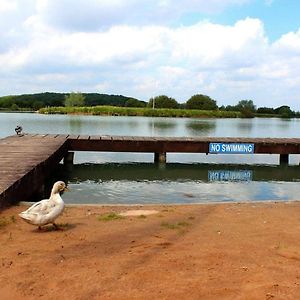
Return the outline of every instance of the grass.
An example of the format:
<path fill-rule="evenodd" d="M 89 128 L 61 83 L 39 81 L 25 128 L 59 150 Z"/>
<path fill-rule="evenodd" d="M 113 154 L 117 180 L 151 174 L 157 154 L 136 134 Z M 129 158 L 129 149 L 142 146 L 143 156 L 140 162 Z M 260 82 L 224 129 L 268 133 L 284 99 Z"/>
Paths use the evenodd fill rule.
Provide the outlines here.
<path fill-rule="evenodd" d="M 111 213 L 99 216 L 96 218 L 100 221 L 109 221 L 121 219 L 124 219 L 124 217 L 117 214 L 113 212 L 114 213 Z"/>
<path fill-rule="evenodd" d="M 16 221 L 15 215 L 14 217 L 13 215 L 9 217 L 0 217 L 0 229 L 3 228 L 8 225 L 12 223 L 15 223 Z"/>
<path fill-rule="evenodd" d="M 190 224 L 184 221 L 180 221 L 182 222 L 173 223 L 163 222 L 162 221 L 161 226 L 165 228 L 174 230 L 175 229 L 181 229 L 186 227 L 190 225 Z"/>
<path fill-rule="evenodd" d="M 138 218 L 141 219 L 146 219 L 148 217 L 144 215 L 139 215 Z"/>
<path fill-rule="evenodd" d="M 106 106 L 94 106 L 92 107 L 49 107 L 40 109 L 38 113 L 45 114 L 82 114 L 95 115 L 118 116 L 133 116 L 156 117 L 175 117 L 198 118 L 204 117 L 207 118 L 237 118 L 242 116 L 239 112 L 223 111 L 216 110 L 212 111 L 204 110 L 174 109 L 163 109 L 141 108 L 124 107 Z"/>

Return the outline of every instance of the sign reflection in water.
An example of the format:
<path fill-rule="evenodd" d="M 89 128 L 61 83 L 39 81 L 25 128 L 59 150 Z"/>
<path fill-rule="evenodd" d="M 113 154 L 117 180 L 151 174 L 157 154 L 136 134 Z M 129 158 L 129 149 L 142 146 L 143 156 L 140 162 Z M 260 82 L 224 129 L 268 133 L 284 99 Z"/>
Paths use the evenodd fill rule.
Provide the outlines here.
<path fill-rule="evenodd" d="M 59 169 L 52 175 L 61 181 L 64 177 L 69 182 L 73 192 L 62 195 L 67 203 L 184 203 L 255 200 L 299 200 L 300 191 L 299 164 L 299 156 L 290 155 L 290 164 L 294 165 L 281 169 L 278 165 L 278 156 L 271 155 L 217 154 L 208 155 L 194 154 L 168 154 L 168 162 L 165 168 L 160 169 L 153 163 L 153 154 L 121 153 L 75 153 L 75 165 L 70 168 L 69 172 Z M 193 137 L 209 136 L 217 137 L 299 137 L 300 119 L 287 120 L 272 118 L 236 119 L 204 119 L 125 117 L 62 115 L 42 115 L 35 113 L 0 113 L 0 138 L 15 134 L 16 125 L 21 125 L 26 133 L 56 134 L 111 135 Z M 252 180 L 228 181 L 209 181 L 208 170 L 215 172 L 220 170 L 235 172 L 239 169 L 246 173 L 231 175 L 211 173 L 213 178 L 247 178 L 252 176 Z M 253 166 L 253 164 L 269 164 L 269 166 Z M 234 167 L 219 164 L 235 164 Z M 54 178 L 48 180 L 51 186 Z M 250 176 L 247 170 L 253 171 Z"/>
<path fill-rule="evenodd" d="M 184 164 L 172 163 L 166 164 L 164 168 L 152 163 L 105 163 L 103 164 L 80 164 L 71 166 L 67 168 L 62 165 L 55 173 L 69 182 L 73 192 L 64 195 L 67 203 L 107 203 L 111 204 L 120 203 L 192 203 L 236 201 L 294 200 L 298 200 L 300 176 L 299 166 L 261 166 L 253 165 L 249 166 L 239 165 L 197 164 Z"/>
<path fill-rule="evenodd" d="M 217 170 L 213 171 L 209 170 L 208 173 L 208 181 L 248 181 L 252 180 L 252 170 L 241 170 L 237 171 L 223 170 Z"/>

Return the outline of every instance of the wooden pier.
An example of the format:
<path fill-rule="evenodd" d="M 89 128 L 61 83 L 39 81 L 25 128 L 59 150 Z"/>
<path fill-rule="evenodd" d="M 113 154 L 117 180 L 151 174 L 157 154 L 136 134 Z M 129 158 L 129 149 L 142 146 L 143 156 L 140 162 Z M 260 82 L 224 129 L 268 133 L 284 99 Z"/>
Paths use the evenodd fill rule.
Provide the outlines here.
<path fill-rule="evenodd" d="M 17 136 L 8 137 L 0 140 L 0 209 L 5 206 L 19 202 L 19 201 L 28 200 L 35 194 L 42 190 L 45 179 L 67 153 L 67 149 L 66 138 L 62 136 L 52 135 L 43 136 L 41 135 L 26 135 L 21 137 Z"/>
<path fill-rule="evenodd" d="M 154 160 L 157 161 L 166 162 L 166 153 L 170 152 L 177 153 L 204 153 L 209 154 L 209 144 L 214 143 L 241 144 L 254 144 L 254 154 L 280 154 L 280 163 L 288 163 L 288 158 L 289 154 L 300 154 L 300 138 L 236 138 L 230 137 L 226 138 L 214 137 L 171 137 L 148 137 L 126 136 L 68 136 L 68 149 L 72 151 L 101 151 L 124 152 L 139 152 L 154 153 Z"/>
<path fill-rule="evenodd" d="M 31 196 L 38 192 L 43 185 L 45 179 L 62 159 L 72 162 L 74 151 L 100 151 L 123 152 L 139 152 L 154 153 L 154 161 L 165 163 L 167 152 L 188 153 L 210 153 L 210 144 L 215 143 L 238 144 L 249 144 L 253 145 L 253 154 L 279 154 L 281 164 L 288 163 L 289 154 L 300 154 L 300 138 L 240 138 L 196 137 L 187 138 L 181 137 L 148 137 L 126 136 L 100 136 L 33 134 L 29 134 L 22 136 L 11 136 L 0 140 L 0 208 L 13 203 L 29 200 Z"/>

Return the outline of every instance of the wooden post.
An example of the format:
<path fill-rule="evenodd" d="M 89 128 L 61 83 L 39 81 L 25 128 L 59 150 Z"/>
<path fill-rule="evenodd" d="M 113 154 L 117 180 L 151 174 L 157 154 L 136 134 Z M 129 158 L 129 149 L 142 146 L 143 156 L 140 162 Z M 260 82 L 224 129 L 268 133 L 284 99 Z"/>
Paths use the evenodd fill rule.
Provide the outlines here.
<path fill-rule="evenodd" d="M 166 153 L 164 152 L 160 153 L 154 153 L 154 162 L 157 163 L 166 163 Z"/>
<path fill-rule="evenodd" d="M 69 151 L 64 158 L 64 162 L 65 166 L 67 164 L 73 164 L 74 160 L 74 152 L 70 151 Z"/>
<path fill-rule="evenodd" d="M 289 162 L 289 155 L 287 154 L 280 154 L 280 165 L 284 164 L 288 164 Z"/>

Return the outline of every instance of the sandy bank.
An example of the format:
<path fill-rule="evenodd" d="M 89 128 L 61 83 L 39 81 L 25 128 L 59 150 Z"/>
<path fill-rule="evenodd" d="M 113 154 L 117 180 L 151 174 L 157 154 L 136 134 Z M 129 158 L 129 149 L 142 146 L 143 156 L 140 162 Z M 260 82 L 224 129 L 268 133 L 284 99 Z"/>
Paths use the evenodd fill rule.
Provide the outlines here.
<path fill-rule="evenodd" d="M 157 214 L 117 218 L 114 213 L 125 212 L 127 207 L 68 207 L 57 222 L 61 224 L 62 230 L 56 231 L 50 226 L 41 231 L 19 219 L 17 215 L 25 206 L 15 206 L 0 213 L 0 290 L 1 300 L 10 299 L 300 299 L 300 203 L 296 202 L 286 203 L 258 203 L 232 204 L 140 207 L 140 209 L 159 210 Z"/>

